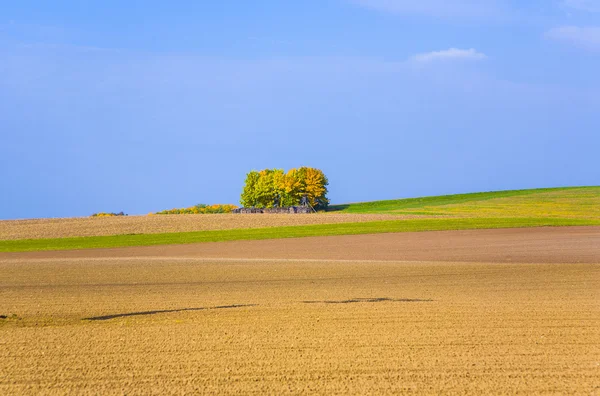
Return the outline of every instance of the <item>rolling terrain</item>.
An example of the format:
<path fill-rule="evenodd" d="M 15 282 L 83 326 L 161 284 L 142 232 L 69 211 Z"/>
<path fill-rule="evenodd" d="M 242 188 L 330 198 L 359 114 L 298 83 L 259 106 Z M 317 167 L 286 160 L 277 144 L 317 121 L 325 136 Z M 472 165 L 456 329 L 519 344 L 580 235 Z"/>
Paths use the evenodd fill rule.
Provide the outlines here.
<path fill-rule="evenodd" d="M 167 393 L 230 394 L 380 394 L 384 393 L 457 394 L 598 394 L 600 383 L 600 187 L 472 194 L 333 206 L 334 213 L 296 216 L 244 215 L 195 215 L 92 219 L 41 220 L 0 223 L 0 310 L 0 394 L 163 394 Z"/>
<path fill-rule="evenodd" d="M 504 191 L 452 195 L 369 202 L 341 205 L 332 205 L 330 209 L 337 212 L 350 213 L 379 213 L 413 215 L 465 217 L 472 218 L 529 218 L 600 219 L 600 187 L 566 187 L 564 188 L 554 188 Z"/>
<path fill-rule="evenodd" d="M 506 191 L 384 201 L 332 206 L 331 213 L 307 215 L 204 215 L 138 216 L 114 218 L 49 219 L 41 220 L 0 221 L 0 252 L 122 247 L 127 246 L 144 246 L 240 240 L 252 240 L 322 236 L 427 231 L 562 226 L 587 226 L 600 225 L 600 187 L 573 187 L 567 188 Z"/>

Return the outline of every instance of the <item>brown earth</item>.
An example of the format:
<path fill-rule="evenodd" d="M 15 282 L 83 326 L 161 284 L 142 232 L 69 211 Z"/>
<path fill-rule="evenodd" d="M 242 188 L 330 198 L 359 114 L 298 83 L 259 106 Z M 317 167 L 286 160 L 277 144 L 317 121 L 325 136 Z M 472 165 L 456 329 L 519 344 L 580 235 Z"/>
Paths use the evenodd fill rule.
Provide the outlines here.
<path fill-rule="evenodd" d="M 445 232 L 238 242 L 86 251 L 0 254 L 0 314 L 7 317 L 0 320 L 0 394 L 58 394 L 271 393 L 367 394 L 371 393 L 472 394 L 598 394 L 600 390 L 600 227 Z"/>
<path fill-rule="evenodd" d="M 73 218 L 38 219 L 22 220 L 0 220 L 0 240 L 34 239 L 133 234 L 146 234 L 238 229 L 305 225 L 346 223 L 404 219 L 409 218 L 421 218 L 425 216 L 411 215 L 365 214 L 322 213 L 306 215 L 283 215 L 273 214 L 251 215 L 229 214 L 130 216 Z"/>
<path fill-rule="evenodd" d="M 451 261 L 458 262 L 575 263 L 600 263 L 600 227 L 553 227 L 425 232 L 315 237 L 271 240 L 219 242 L 194 244 L 59 251 L 49 251 L 18 253 L 0 253 L 0 258 L 22 258 L 26 259 L 45 258 L 78 258 L 173 257 L 232 258 L 339 260 Z"/>

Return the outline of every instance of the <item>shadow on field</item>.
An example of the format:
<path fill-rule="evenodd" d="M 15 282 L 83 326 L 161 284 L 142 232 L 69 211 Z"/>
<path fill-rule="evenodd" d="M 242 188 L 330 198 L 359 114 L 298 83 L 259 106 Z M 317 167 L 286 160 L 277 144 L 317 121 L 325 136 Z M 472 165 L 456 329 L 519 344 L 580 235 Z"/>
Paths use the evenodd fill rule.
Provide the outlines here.
<path fill-rule="evenodd" d="M 337 300 L 339 301 L 334 300 L 314 301 L 303 301 L 303 303 L 310 304 L 338 304 L 361 303 L 366 303 L 389 302 L 430 302 L 435 301 L 430 299 L 402 299 L 380 298 L 354 298 L 356 299 L 342 300 Z"/>
<path fill-rule="evenodd" d="M 215 309 L 227 309 L 247 307 L 253 307 L 259 304 L 246 304 L 244 305 L 235 305 L 221 306 L 211 307 L 189 308 L 167 310 L 163 310 L 145 311 L 129 313 L 117 314 L 85 318 L 82 320 L 95 321 L 101 321 L 124 317 L 137 316 L 152 315 L 166 313 L 172 313 L 190 311 L 217 310 Z"/>
<path fill-rule="evenodd" d="M 351 206 L 348 204 L 342 204 L 338 205 L 334 205 L 328 206 L 326 211 L 328 212 L 332 212 L 341 211 L 346 209 Z"/>

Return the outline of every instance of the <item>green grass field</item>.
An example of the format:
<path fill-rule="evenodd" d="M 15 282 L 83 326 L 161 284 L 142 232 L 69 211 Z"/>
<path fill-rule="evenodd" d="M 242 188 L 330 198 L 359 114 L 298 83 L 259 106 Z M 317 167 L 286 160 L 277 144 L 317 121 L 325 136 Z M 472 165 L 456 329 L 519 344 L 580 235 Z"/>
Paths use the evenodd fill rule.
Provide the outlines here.
<path fill-rule="evenodd" d="M 343 205 L 333 205 L 329 210 L 351 213 L 379 213 L 402 214 L 416 214 L 438 216 L 482 217 L 503 218 L 509 217 L 542 218 L 571 218 L 600 219 L 600 186 L 593 187 L 574 187 L 503 191 L 403 199 L 358 203 Z"/>
<path fill-rule="evenodd" d="M 505 191 L 372 202 L 331 206 L 333 211 L 353 213 L 429 214 L 431 218 L 354 223 L 230 230 L 156 234 L 129 235 L 0 241 L 0 252 L 59 250 L 176 244 L 241 240 L 255 240 L 318 236 L 450 230 L 535 227 L 548 226 L 573 226 L 600 225 L 600 187 L 576 187 L 568 188 Z"/>

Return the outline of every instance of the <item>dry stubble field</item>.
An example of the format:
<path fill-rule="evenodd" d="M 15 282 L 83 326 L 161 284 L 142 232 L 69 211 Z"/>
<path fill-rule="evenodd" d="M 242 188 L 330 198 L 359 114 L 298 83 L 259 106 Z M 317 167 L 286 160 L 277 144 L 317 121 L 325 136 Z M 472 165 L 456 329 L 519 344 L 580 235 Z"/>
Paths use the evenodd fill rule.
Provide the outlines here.
<path fill-rule="evenodd" d="M 34 219 L 24 220 L 0 220 L 0 240 L 37 239 L 136 234 L 148 234 L 240 229 L 309 225 L 365 222 L 385 220 L 396 220 L 426 217 L 418 215 L 320 213 L 309 215 L 289 215 L 285 214 L 253 215 L 224 214 L 131 216 Z"/>
<path fill-rule="evenodd" d="M 0 321 L 0 393 L 127 393 L 131 394 L 198 393 L 386 393 L 399 392 L 475 394 L 523 393 L 598 394 L 600 387 L 600 228 L 498 230 L 310 238 L 284 241 L 252 241 L 144 248 L 127 248 L 91 251 L 0 254 L 0 313 L 18 315 Z"/>

